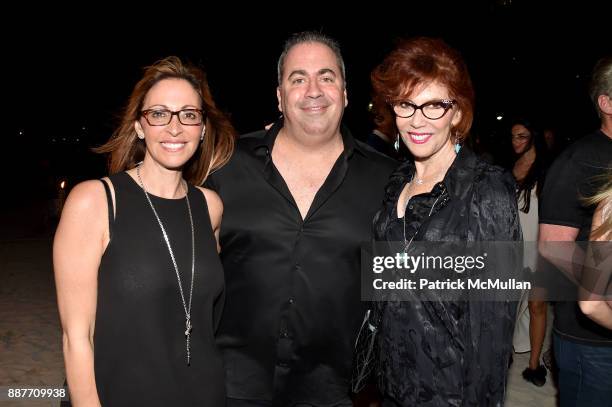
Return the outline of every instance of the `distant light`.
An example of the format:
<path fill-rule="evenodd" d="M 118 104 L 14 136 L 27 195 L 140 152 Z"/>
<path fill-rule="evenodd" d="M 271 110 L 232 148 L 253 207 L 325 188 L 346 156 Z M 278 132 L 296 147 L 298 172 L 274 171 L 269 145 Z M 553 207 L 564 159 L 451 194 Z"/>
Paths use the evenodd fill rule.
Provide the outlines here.
<path fill-rule="evenodd" d="M 19 133 L 20 136 L 24 134 L 23 130 L 20 130 Z"/>
<path fill-rule="evenodd" d="M 76 142 L 79 142 L 81 140 L 78 138 L 76 138 Z"/>
<path fill-rule="evenodd" d="M 62 137 L 62 141 L 66 141 L 66 138 L 64 137 Z"/>
<path fill-rule="evenodd" d="M 62 181 L 60 184 L 60 188 L 63 189 L 64 189 L 66 185 L 66 181 Z"/>
<path fill-rule="evenodd" d="M 86 128 L 85 126 L 82 126 L 82 129 L 83 131 L 87 129 Z"/>
<path fill-rule="evenodd" d="M 54 138 L 53 137 L 52 142 L 56 142 L 56 139 Z"/>
<path fill-rule="evenodd" d="M 503 118 L 503 116 L 501 115 L 499 115 L 495 118 L 499 121 L 501 121 Z"/>
<path fill-rule="evenodd" d="M 580 76 L 578 73 L 576 76 L 576 79 L 579 79 L 580 77 Z"/>
<path fill-rule="evenodd" d="M 368 111 L 371 111 L 373 107 L 373 103 L 371 101 L 368 105 Z"/>

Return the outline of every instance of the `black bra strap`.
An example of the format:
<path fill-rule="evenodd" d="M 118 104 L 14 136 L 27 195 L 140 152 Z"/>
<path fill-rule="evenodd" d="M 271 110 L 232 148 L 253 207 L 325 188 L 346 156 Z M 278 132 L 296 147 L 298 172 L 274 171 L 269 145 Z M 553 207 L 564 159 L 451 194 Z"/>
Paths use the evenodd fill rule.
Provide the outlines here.
<path fill-rule="evenodd" d="M 106 193 L 108 208 L 109 231 L 109 239 L 112 238 L 112 226 L 114 222 L 114 208 L 111 191 L 109 186 L 106 180 L 100 179 L 104 187 Z"/>

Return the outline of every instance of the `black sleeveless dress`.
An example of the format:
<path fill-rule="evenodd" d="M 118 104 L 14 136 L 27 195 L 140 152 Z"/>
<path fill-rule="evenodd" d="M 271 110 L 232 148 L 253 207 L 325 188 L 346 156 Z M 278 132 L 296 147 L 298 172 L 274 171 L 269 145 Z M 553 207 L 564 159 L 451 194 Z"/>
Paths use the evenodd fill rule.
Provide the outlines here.
<path fill-rule="evenodd" d="M 193 216 L 195 235 L 195 275 L 192 304 L 191 361 L 189 367 L 186 362 L 185 315 L 174 268 L 159 226 L 141 188 L 126 172 L 110 176 L 115 191 L 116 215 L 113 221 L 112 207 L 109 201 L 110 242 L 101 260 L 98 279 L 98 293 L 94 340 L 95 375 L 98 394 L 103 406 L 221 406 L 225 404 L 224 373 L 221 356 L 215 345 L 214 335 L 222 310 L 224 298 L 224 279 L 205 199 L 201 191 L 190 185 L 188 194 Z M 167 231 L 181 276 L 185 300 L 188 305 L 191 277 L 191 233 L 186 202 L 182 199 L 166 199 L 149 195 Z"/>

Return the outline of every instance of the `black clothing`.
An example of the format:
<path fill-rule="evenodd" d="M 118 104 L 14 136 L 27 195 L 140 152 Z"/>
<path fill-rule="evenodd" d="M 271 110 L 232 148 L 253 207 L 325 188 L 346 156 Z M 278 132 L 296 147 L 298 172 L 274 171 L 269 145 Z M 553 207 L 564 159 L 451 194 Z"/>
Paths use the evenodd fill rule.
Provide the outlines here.
<path fill-rule="evenodd" d="M 512 337 L 516 308 L 516 302 L 420 301 L 403 301 L 375 302 L 377 314 L 382 317 L 378 338 L 381 387 L 385 406 L 495 406 L 504 401 L 508 362 L 512 347 Z M 440 183 L 436 184 L 429 193 L 413 196 L 407 204 L 405 219 L 407 241 L 414 235 L 414 241 L 516 241 L 521 239 L 514 180 L 510 174 L 480 160 L 464 146 Z M 374 221 L 375 241 L 400 242 L 404 240 L 404 219 L 397 217 L 397 205 L 401 191 L 414 175 L 415 167 L 411 160 L 400 166 L 392 176 L 386 190 L 385 202 Z"/>
<path fill-rule="evenodd" d="M 577 141 L 569 147 L 555 160 L 546 177 L 539 210 L 539 223 L 568 226 L 580 229 L 576 241 L 588 241 L 591 227 L 591 222 L 595 207 L 585 205 L 582 199 L 588 197 L 594 196 L 603 185 L 602 180 L 597 177 L 605 174 L 612 169 L 612 140 L 599 130 Z"/>
<path fill-rule="evenodd" d="M 583 198 L 594 196 L 602 186 L 602 181 L 598 176 L 604 175 L 612 169 L 612 140 L 599 130 L 577 141 L 565 150 L 554 162 L 547 175 L 539 204 L 539 223 L 572 227 L 580 229 L 575 241 L 588 241 L 591 228 L 591 223 L 595 207 L 585 205 Z M 588 318 L 580 311 L 577 302 L 566 301 L 555 303 L 554 331 L 565 339 L 583 344 L 612 346 L 612 330 L 607 329 Z M 567 281 L 559 282 L 571 288 L 575 285 Z"/>
<path fill-rule="evenodd" d="M 141 188 L 126 172 L 110 176 L 115 193 L 116 215 L 113 221 L 112 202 L 109 196 L 110 241 L 101 260 L 98 278 L 98 294 L 94 341 L 94 362 L 97 390 L 102 406 L 223 406 L 225 399 L 222 359 L 214 340 L 214 332 L 222 311 L 224 286 L 222 270 L 204 196 L 197 188 L 190 186 L 188 194 L 192 210 L 195 233 L 195 274 L 191 314 L 193 329 L 191 333 L 191 365 L 186 365 L 185 316 L 174 268 L 159 226 Z M 189 288 L 191 281 L 191 231 L 185 199 L 164 199 L 149 194 L 168 234 L 181 276 L 185 300 L 189 301 Z"/>
<path fill-rule="evenodd" d="M 354 341 L 366 306 L 360 302 L 360 244 L 371 239 L 371 221 L 383 198 L 385 182 L 395 166 L 395 162 L 354 139 L 346 128 L 342 129 L 344 149 L 318 192 L 304 220 L 285 182 L 273 163 L 271 154 L 275 139 L 282 126 L 282 120 L 267 132 L 261 131 L 241 137 L 231 161 L 220 170 L 210 176 L 206 185 L 218 192 L 225 204 L 220 237 L 227 290 L 227 300 L 217 339 L 225 360 L 228 398 L 273 401 L 275 405 L 287 406 L 299 403 L 307 403 L 318 406 L 351 404 L 348 395 Z"/>
<path fill-rule="evenodd" d="M 392 158 L 396 158 L 399 154 L 394 150 L 393 143 L 388 142 L 379 135 L 375 129 L 367 136 L 366 143 L 377 151 L 387 156 Z"/>

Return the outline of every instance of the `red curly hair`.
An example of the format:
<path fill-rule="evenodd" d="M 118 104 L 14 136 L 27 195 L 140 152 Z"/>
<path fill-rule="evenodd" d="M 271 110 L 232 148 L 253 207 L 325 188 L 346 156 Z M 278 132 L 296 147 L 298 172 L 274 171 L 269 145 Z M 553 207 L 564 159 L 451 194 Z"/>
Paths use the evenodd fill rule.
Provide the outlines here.
<path fill-rule="evenodd" d="M 439 39 L 424 37 L 418 37 L 400 41 L 394 50 L 372 71 L 371 78 L 374 93 L 391 104 L 404 100 L 412 94 L 416 89 L 434 82 L 444 86 L 448 89 L 450 98 L 457 100 L 457 105 L 462 114 L 460 122 L 452 129 L 457 141 L 464 140 L 472 126 L 474 105 L 474 92 L 471 80 L 465 63 L 459 52 L 455 50 Z"/>

